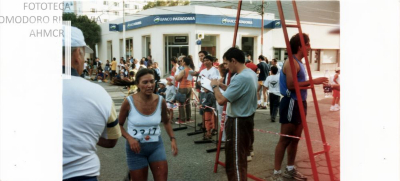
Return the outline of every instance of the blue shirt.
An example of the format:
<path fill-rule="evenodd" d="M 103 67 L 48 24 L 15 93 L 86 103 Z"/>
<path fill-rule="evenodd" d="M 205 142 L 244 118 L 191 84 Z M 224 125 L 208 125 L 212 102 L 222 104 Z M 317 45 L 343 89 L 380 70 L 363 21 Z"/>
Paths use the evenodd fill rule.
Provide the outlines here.
<path fill-rule="evenodd" d="M 290 97 L 294 99 L 297 100 L 296 92 L 292 92 L 287 88 L 286 79 L 286 75 L 282 72 L 284 71 L 280 71 L 279 86 L 280 84 L 280 93 L 283 95 L 281 96 Z M 306 76 L 304 64 L 295 57 L 294 58 L 298 63 L 300 67 L 300 69 L 298 73 L 297 74 L 297 78 L 298 82 L 302 82 L 306 81 Z M 301 97 L 304 102 L 307 98 L 307 90 L 300 90 Z M 289 63 L 291 62 L 286 62 Z"/>
<path fill-rule="evenodd" d="M 237 74 L 232 78 L 231 82 L 224 93 L 221 94 L 230 102 L 231 107 L 231 111 L 227 111 L 228 116 L 233 117 L 247 117 L 253 115 L 257 108 L 257 89 L 258 85 L 257 80 L 257 76 L 253 70 L 246 68 L 241 73 Z"/>

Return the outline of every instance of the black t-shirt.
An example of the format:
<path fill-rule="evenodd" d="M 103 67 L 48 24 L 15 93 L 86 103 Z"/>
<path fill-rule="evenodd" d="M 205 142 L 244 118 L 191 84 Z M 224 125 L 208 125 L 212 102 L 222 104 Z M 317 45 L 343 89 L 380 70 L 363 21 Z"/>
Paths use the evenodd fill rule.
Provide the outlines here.
<path fill-rule="evenodd" d="M 257 64 L 257 66 L 260 71 L 260 73 L 258 77 L 258 81 L 265 81 L 268 76 L 269 72 L 269 68 L 270 69 L 268 64 L 265 62 L 259 62 L 261 63 Z"/>

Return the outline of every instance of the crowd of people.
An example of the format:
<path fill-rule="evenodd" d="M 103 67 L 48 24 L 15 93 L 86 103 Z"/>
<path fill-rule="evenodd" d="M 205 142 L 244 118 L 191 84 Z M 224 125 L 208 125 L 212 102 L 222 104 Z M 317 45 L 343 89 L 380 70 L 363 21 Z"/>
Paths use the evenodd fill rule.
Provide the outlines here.
<path fill-rule="evenodd" d="M 128 89 L 129 94 L 135 93 L 137 91 L 137 87 L 135 83 L 135 75 L 138 71 L 142 69 L 147 68 L 154 70 L 156 81 L 159 82 L 161 75 L 160 69 L 158 67 L 158 63 L 153 60 L 150 54 L 147 58 L 143 57 L 140 61 L 130 55 L 129 60 L 125 60 L 122 56 L 117 63 L 115 56 L 111 61 L 106 59 L 106 63 L 103 65 L 102 61 L 97 57 L 93 60 L 92 58 L 87 58 L 84 64 L 83 72 L 80 76 L 93 81 L 104 82 L 110 82 L 110 84 L 116 85 L 125 86 L 124 89 Z"/>
<path fill-rule="evenodd" d="M 200 67 L 197 72 L 191 55 L 171 58 L 171 76 L 161 80 L 160 70 L 150 55 L 139 60 L 131 57 L 126 61 L 121 57 L 118 64 L 115 57 L 111 62 L 107 59 L 103 70 L 102 62 L 97 58 L 84 60 L 84 53 L 93 51 L 86 46 L 82 32 L 78 28 L 72 27 L 72 47 L 71 80 L 63 80 L 63 179 L 67 181 L 79 180 L 84 181 L 96 181 L 99 174 L 99 160 L 96 154 L 96 145 L 107 148 L 113 148 L 121 136 L 126 139 L 126 159 L 131 180 L 147 180 L 148 167 L 152 171 L 154 180 L 161 181 L 167 180 L 168 168 L 164 144 L 161 134 L 160 123 L 163 123 L 165 130 L 169 137 L 173 156 L 178 154 L 177 142 L 171 125 L 174 119 L 174 109 L 179 106 L 176 124 L 186 124 L 191 122 L 191 108 L 194 95 L 199 95 L 199 106 L 205 132 L 204 139 L 211 139 L 212 135 L 217 133 L 216 128 L 222 124 L 222 109 L 226 104 L 226 117 L 222 140 L 225 144 L 226 173 L 229 181 L 247 180 L 247 163 L 254 155 L 253 149 L 254 135 L 254 115 L 258 108 L 267 109 L 269 104 L 271 122 L 275 122 L 279 109 L 279 120 L 282 134 L 300 137 L 303 129 L 292 77 L 297 76 L 300 87 L 307 87 L 311 83 L 306 78 L 305 67 L 301 60 L 304 56 L 301 50 L 300 34 L 293 35 L 290 42 L 293 53 L 297 75 L 292 75 L 290 64 L 284 63 L 281 68 L 275 59 L 269 62 L 265 55 L 258 56 L 259 63 L 255 65 L 249 56 L 237 48 L 230 48 L 223 55 L 223 63 L 219 64 L 217 59 L 204 51 L 199 51 Z M 285 178 L 307 179 L 294 166 L 299 139 L 281 137 L 275 149 L 274 172 L 271 180 L 281 181 Z M 92 81 L 109 81 L 113 84 L 126 86 L 132 94 L 128 95 L 122 104 L 118 116 L 112 99 L 103 88 L 80 77 L 91 76 L 96 73 Z M 307 111 L 307 90 L 301 90 L 301 98 L 305 111 Z M 314 84 L 327 84 L 329 80 L 325 77 L 313 79 Z M 333 80 L 338 84 L 331 87 L 336 91 L 340 91 L 339 82 L 339 69 Z M 282 174 L 281 167 L 286 150 L 288 155 L 287 166 Z M 310 50 L 310 40 L 307 34 L 303 34 L 306 49 Z M 334 92 L 333 106 L 338 105 L 340 93 Z M 127 122 L 127 130 L 123 127 Z M 262 104 L 261 94 L 264 98 Z"/>

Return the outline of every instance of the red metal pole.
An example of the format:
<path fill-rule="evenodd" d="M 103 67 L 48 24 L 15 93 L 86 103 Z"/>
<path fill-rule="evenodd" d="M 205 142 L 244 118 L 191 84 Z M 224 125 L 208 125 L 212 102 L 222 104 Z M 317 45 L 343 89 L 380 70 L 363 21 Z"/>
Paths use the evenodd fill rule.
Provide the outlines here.
<path fill-rule="evenodd" d="M 334 177 L 329 154 L 328 150 L 329 150 L 327 143 L 326 145 L 326 140 L 323 126 L 322 125 L 322 121 L 320 113 L 317 99 L 315 91 L 315 89 L 313 81 L 310 81 L 310 86 L 312 87 L 311 91 L 312 91 L 314 106 L 316 110 L 317 119 L 318 121 L 318 125 L 320 130 L 321 138 L 324 144 L 324 148 L 326 159 L 331 181 L 333 181 Z M 303 55 L 304 55 L 307 68 L 307 70 L 311 70 L 310 67 L 308 57 L 308 52 L 307 52 L 305 47 L 307 46 L 303 43 L 305 43 L 304 38 L 303 36 L 300 36 L 302 47 Z M 296 0 L 292 0 L 293 8 L 295 13 L 296 21 L 299 26 L 298 27 L 300 35 L 302 35 L 302 29 L 301 29 L 299 17 L 297 9 L 297 5 L 295 1 Z M 311 71 L 306 71 L 308 72 L 309 80 L 313 80 L 312 79 Z"/>
<path fill-rule="evenodd" d="M 241 13 L 242 0 L 239 0 L 238 5 L 237 14 L 236 18 L 234 34 L 232 47 L 235 47 L 236 43 L 238 27 L 239 27 L 240 11 Z M 219 161 L 220 150 L 221 144 L 222 134 L 222 130 L 220 130 L 220 132 L 218 142 L 216 157 L 216 159 L 214 167 L 214 173 L 216 173 L 217 172 L 218 164 L 225 165 L 224 163 Z M 227 105 L 225 103 L 223 110 L 223 112 L 221 118 L 222 118 L 221 122 L 223 122 L 225 121 L 226 109 Z M 231 76 L 231 72 L 229 72 L 227 79 L 227 85 L 231 84 L 230 83 Z"/>
<path fill-rule="evenodd" d="M 289 61 L 292 73 L 293 80 L 298 101 L 298 104 L 302 122 L 304 130 L 304 133 L 306 137 L 306 142 L 308 150 L 311 165 L 314 178 L 315 181 L 319 181 L 316 166 L 315 159 L 313 154 L 311 142 L 308 128 L 305 115 L 301 96 L 300 92 L 299 85 L 297 78 L 297 72 L 296 72 L 293 58 L 293 54 L 290 46 L 286 24 L 282 8 L 281 0 L 277 0 L 277 3 L 280 16 L 282 25 L 282 29 L 284 33 L 285 38 L 285 42 L 287 46 L 287 50 L 289 58 Z M 300 34 L 300 37 L 302 37 L 302 34 Z M 302 46 L 303 49 L 306 46 Z"/>
<path fill-rule="evenodd" d="M 239 27 L 240 11 L 241 13 L 242 0 L 239 0 L 238 5 L 237 14 L 236 18 L 235 27 L 233 41 L 232 47 L 235 47 L 236 43 L 237 35 L 238 27 Z"/>

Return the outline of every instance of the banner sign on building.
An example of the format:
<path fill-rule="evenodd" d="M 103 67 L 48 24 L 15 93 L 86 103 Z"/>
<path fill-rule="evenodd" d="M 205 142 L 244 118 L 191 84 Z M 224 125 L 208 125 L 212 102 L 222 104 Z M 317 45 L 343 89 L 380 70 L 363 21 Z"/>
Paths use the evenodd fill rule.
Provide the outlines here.
<path fill-rule="evenodd" d="M 129 30 L 149 26 L 155 25 L 176 24 L 201 24 L 212 25 L 231 26 L 235 26 L 236 18 L 217 15 L 192 14 L 171 14 L 169 15 L 152 15 L 147 17 L 134 20 L 126 22 L 126 30 Z M 239 25 L 243 27 L 248 27 L 261 28 L 261 19 L 240 18 Z M 269 29 L 277 28 L 281 28 L 280 21 L 278 20 L 264 20 L 264 28 L 271 28 Z M 122 23 L 115 28 L 119 31 L 122 31 Z M 116 31 L 111 29 L 111 23 L 110 25 L 110 31 Z"/>
<path fill-rule="evenodd" d="M 118 25 L 116 24 L 109 24 L 109 31 L 118 31 L 119 29 L 118 30 Z"/>

